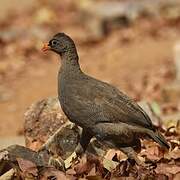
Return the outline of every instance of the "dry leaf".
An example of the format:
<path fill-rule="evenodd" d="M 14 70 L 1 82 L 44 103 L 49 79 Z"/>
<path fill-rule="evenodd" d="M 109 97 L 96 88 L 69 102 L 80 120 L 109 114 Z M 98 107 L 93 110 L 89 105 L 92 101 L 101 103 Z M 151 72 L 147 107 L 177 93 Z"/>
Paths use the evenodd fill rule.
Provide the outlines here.
<path fill-rule="evenodd" d="M 175 175 L 173 180 L 179 180 L 180 178 L 180 172 Z"/>
<path fill-rule="evenodd" d="M 95 164 L 90 162 L 89 160 L 88 162 L 86 156 L 83 156 L 80 161 L 80 163 L 75 166 L 74 170 L 75 170 L 77 175 L 84 174 L 88 174 L 95 165 Z"/>
<path fill-rule="evenodd" d="M 148 147 L 140 153 L 142 154 L 140 155 L 146 156 L 148 159 L 153 160 L 159 160 L 164 157 L 164 151 L 157 145 L 153 143 L 153 146 Z"/>
<path fill-rule="evenodd" d="M 76 152 L 74 152 L 70 155 L 72 156 L 69 156 L 64 162 L 66 170 L 67 169 L 71 167 L 73 163 L 73 159 L 74 161 L 77 157 L 77 156 Z"/>
<path fill-rule="evenodd" d="M 95 165 L 90 171 L 88 174 L 88 176 L 96 176 L 96 170 Z"/>
<path fill-rule="evenodd" d="M 178 146 L 176 146 L 173 150 L 166 154 L 165 153 L 165 158 L 170 160 L 171 159 L 179 159 L 180 157 L 180 150 Z"/>
<path fill-rule="evenodd" d="M 156 173 L 161 174 L 169 175 L 172 174 L 176 174 L 180 172 L 180 166 L 168 164 L 162 163 L 160 164 L 158 164 L 157 168 L 155 170 Z"/>
<path fill-rule="evenodd" d="M 71 179 L 67 178 L 65 174 L 61 171 L 59 171 L 51 167 L 48 167 L 44 169 L 42 174 L 41 175 L 40 180 L 48 180 L 52 179 L 59 180 L 69 180 Z"/>
<path fill-rule="evenodd" d="M 105 159 L 104 158 L 103 163 L 104 168 L 111 172 L 111 171 L 115 169 L 119 163 L 111 160 Z"/>
<path fill-rule="evenodd" d="M 108 151 L 104 157 L 105 159 L 112 160 L 115 156 L 116 154 L 117 156 L 117 158 L 119 161 L 127 159 L 127 156 L 125 154 L 118 150 L 111 149 L 109 150 Z"/>
<path fill-rule="evenodd" d="M 113 158 L 116 154 L 116 150 L 112 149 L 110 149 L 110 151 L 109 149 L 104 157 L 105 159 L 112 160 Z"/>

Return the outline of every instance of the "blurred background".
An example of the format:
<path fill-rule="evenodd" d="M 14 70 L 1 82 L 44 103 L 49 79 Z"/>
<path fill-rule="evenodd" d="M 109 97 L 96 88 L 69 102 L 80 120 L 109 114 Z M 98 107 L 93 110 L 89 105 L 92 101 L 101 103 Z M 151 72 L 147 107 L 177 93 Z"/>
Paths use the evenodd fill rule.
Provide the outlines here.
<path fill-rule="evenodd" d="M 164 115 L 178 114 L 180 107 L 179 99 L 180 95 L 179 81 L 180 41 L 180 4 L 179 0 L 118 0 L 114 1 L 98 0 L 61 0 L 57 1 L 53 0 L 0 0 L 0 137 L 2 141 L 6 138 L 20 136 L 23 134 L 23 117 L 25 112 L 30 105 L 44 98 L 57 95 L 57 74 L 60 64 L 59 58 L 53 53 L 49 53 L 45 54 L 41 52 L 42 44 L 50 39 L 56 32 L 65 32 L 73 38 L 77 46 L 80 58 L 80 61 L 83 71 L 97 78 L 112 84 L 119 88 L 137 101 L 145 101 L 151 104 L 156 104 L 156 110 Z"/>

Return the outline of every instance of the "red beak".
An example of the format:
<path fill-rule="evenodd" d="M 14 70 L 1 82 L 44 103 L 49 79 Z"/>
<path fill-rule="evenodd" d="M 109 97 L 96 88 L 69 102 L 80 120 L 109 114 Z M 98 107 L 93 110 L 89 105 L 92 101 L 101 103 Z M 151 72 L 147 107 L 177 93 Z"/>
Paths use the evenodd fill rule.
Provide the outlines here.
<path fill-rule="evenodd" d="M 44 43 L 43 48 L 42 46 L 42 51 L 45 52 L 49 50 L 50 50 L 50 45 L 49 47 L 48 43 Z"/>

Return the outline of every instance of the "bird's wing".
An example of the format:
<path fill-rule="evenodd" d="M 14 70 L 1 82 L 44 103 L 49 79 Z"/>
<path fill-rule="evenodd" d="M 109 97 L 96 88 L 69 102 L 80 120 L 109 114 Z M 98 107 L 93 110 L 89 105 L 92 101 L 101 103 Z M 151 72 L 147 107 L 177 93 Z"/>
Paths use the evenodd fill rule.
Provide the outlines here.
<path fill-rule="evenodd" d="M 154 129 L 151 121 L 149 117 L 145 112 L 137 103 L 127 96 L 121 92 L 117 89 L 112 87 L 112 94 L 108 96 L 107 97 L 104 93 L 104 98 L 102 98 L 102 107 L 103 111 L 108 112 L 109 115 L 107 116 L 113 116 L 110 114 L 114 114 L 116 116 L 113 118 L 117 118 L 120 121 L 129 124 L 140 126 L 152 129 Z"/>
<path fill-rule="evenodd" d="M 87 114 L 89 115 L 89 119 L 93 119 L 98 122 L 102 121 L 116 123 L 121 122 L 137 126 L 144 127 L 148 128 L 153 130 L 154 128 L 151 121 L 149 117 L 145 112 L 137 103 L 121 92 L 116 88 L 106 83 L 94 79 L 87 83 L 79 95 L 77 95 L 79 99 L 83 105 L 83 107 L 87 107 Z"/>

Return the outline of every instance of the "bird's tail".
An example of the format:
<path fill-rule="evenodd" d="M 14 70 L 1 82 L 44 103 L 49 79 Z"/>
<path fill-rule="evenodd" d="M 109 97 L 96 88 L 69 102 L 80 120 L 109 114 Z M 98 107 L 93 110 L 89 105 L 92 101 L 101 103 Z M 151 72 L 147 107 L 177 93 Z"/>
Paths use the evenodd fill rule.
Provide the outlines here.
<path fill-rule="evenodd" d="M 151 138 L 161 146 L 167 149 L 171 148 L 170 147 L 168 143 L 162 134 L 157 130 L 155 132 L 151 131 L 148 132 L 150 133 L 148 133 Z"/>

